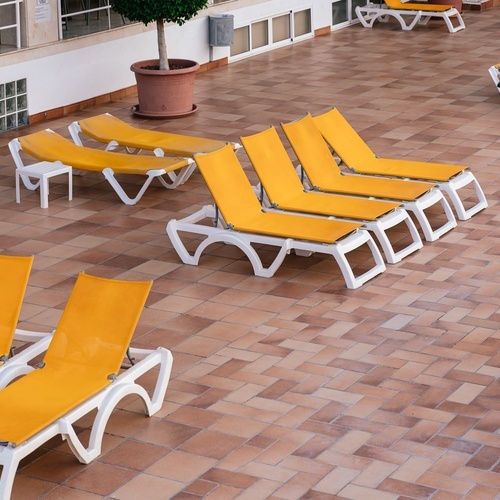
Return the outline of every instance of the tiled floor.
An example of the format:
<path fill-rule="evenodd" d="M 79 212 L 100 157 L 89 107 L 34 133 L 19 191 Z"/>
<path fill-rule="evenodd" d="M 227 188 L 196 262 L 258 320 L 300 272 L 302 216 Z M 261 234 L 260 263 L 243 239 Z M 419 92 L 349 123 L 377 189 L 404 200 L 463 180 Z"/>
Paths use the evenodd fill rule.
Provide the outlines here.
<path fill-rule="evenodd" d="M 102 455 L 89 465 L 78 464 L 66 444 L 56 439 L 23 461 L 16 477 L 13 498 L 80 499 L 252 498 L 447 499 L 491 499 L 500 497 L 500 362 L 498 170 L 500 166 L 500 97 L 486 70 L 500 59 L 498 39 L 500 8 L 482 12 L 465 12 L 466 31 L 450 35 L 440 20 L 404 33 L 394 21 L 368 30 L 357 26 L 198 75 L 196 85 L 197 113 L 187 118 L 165 122 L 138 120 L 129 115 L 135 98 L 91 108 L 81 114 L 34 126 L 23 133 L 49 126 L 68 136 L 66 126 L 74 119 L 107 111 L 145 127 L 230 140 L 312 113 L 338 107 L 378 155 L 470 165 L 486 192 L 491 206 L 395 266 L 360 289 L 347 291 L 333 258 L 289 256 L 273 279 L 255 278 L 247 261 L 231 247 L 213 247 L 197 267 L 182 265 L 164 230 L 168 220 L 190 214 L 211 200 L 199 172 L 174 192 L 155 184 L 137 206 L 124 206 L 106 182 L 94 175 L 75 177 L 74 201 L 68 203 L 66 179 L 51 182 L 50 209 L 40 210 L 38 194 L 22 190 L 22 204 L 15 204 L 14 166 L 6 144 L 17 132 L 0 135 L 0 245 L 2 252 L 36 255 L 20 326 L 48 331 L 56 325 L 78 271 L 109 277 L 154 280 L 153 289 L 133 341 L 136 346 L 166 346 L 174 355 L 173 373 L 163 409 L 151 419 L 142 415 L 136 401 L 125 399 L 109 420 Z M 239 153 L 251 180 L 255 180 L 244 154 Z M 78 426 L 84 437 L 88 432 L 89 418 Z M 138 189 L 134 178 L 128 188 Z"/>

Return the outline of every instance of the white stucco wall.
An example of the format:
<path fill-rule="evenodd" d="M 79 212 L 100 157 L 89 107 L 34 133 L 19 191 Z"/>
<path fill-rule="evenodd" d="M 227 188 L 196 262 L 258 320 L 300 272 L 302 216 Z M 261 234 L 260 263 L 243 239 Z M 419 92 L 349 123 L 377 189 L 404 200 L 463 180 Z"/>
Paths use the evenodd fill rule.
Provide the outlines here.
<path fill-rule="evenodd" d="M 0 83 L 26 78 L 28 87 L 28 113 L 32 115 L 65 106 L 135 85 L 134 75 L 129 68 L 132 63 L 139 60 L 157 58 L 155 26 L 134 25 L 75 39 L 61 41 L 34 48 L 24 49 L 0 55 Z M 298 7 L 302 8 L 311 6 L 313 10 L 313 30 L 330 25 L 331 2 L 323 0 L 313 0 L 306 2 L 299 0 L 242 0 L 212 7 L 201 12 L 199 16 L 181 27 L 174 25 L 166 27 L 168 57 L 193 59 L 202 64 L 229 56 L 230 47 L 219 47 L 212 50 L 208 44 L 209 28 L 208 15 L 226 13 L 234 14 L 235 26 L 254 20 L 289 11 Z"/>

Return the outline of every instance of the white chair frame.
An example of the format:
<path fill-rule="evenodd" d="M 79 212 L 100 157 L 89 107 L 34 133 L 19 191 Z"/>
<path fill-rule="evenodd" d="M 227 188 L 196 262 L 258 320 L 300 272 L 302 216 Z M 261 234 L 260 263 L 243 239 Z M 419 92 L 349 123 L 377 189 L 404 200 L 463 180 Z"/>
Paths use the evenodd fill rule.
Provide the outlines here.
<path fill-rule="evenodd" d="M 174 247 L 183 263 L 191 265 L 197 265 L 204 250 L 213 243 L 224 243 L 234 245 L 241 249 L 248 258 L 256 276 L 268 278 L 274 275 L 284 260 L 287 254 L 294 250 L 297 255 L 308 256 L 315 252 L 331 255 L 337 261 L 348 288 L 353 289 L 358 288 L 371 279 L 386 270 L 386 266 L 378 248 L 368 231 L 360 230 L 332 244 L 325 244 L 280 237 L 263 235 L 255 233 L 244 233 L 225 227 L 214 206 L 205 206 L 193 214 L 180 220 L 173 219 L 168 222 L 166 230 Z M 376 264 L 360 276 L 356 277 L 346 257 L 347 253 L 356 249 L 366 243 L 371 250 Z M 279 248 L 278 254 L 273 261 L 266 269 L 253 245 L 256 244 L 269 245 Z M 205 236 L 193 254 L 188 251 L 180 236 L 182 232 Z M 205 219 L 215 221 L 216 227 L 197 223 Z"/>
<path fill-rule="evenodd" d="M 95 395 L 18 446 L 7 443 L 0 444 L 0 463 L 3 467 L 0 480 L 0 498 L 7 500 L 10 496 L 19 462 L 54 436 L 61 435 L 63 440 L 67 440 L 70 448 L 80 462 L 86 464 L 100 455 L 103 437 L 106 425 L 113 410 L 121 399 L 127 395 L 136 394 L 142 399 L 146 413 L 150 416 L 157 412 L 162 406 L 170 376 L 173 358 L 169 350 L 160 347 L 156 350 L 130 349 L 130 355 L 140 360 L 117 377 L 107 388 Z M 94 409 L 98 410 L 94 421 L 87 448 L 82 444 L 73 427 L 73 423 Z M 158 380 L 151 398 L 144 388 L 137 383 L 137 379 L 151 369 L 160 365 Z"/>
<path fill-rule="evenodd" d="M 443 235 L 457 226 L 456 219 L 448 202 L 441 191 L 436 187 L 431 189 L 426 193 L 414 201 L 400 201 L 404 209 L 413 213 L 422 229 L 426 241 L 435 241 Z M 441 204 L 447 219 L 448 220 L 439 227 L 433 230 L 431 223 L 425 213 L 425 210 L 437 203 Z M 319 190 L 311 184 L 306 174 L 299 164 L 297 171 L 305 187 L 309 189 Z"/>
<path fill-rule="evenodd" d="M 428 23 L 431 18 L 436 17 L 443 18 L 450 33 L 454 33 L 461 30 L 465 29 L 465 24 L 460 14 L 456 8 L 452 8 L 443 12 L 402 9 L 392 9 L 383 4 L 381 5 L 370 2 L 364 6 L 356 6 L 355 11 L 357 16 L 363 26 L 368 28 L 372 28 L 375 21 L 388 22 L 390 15 L 398 20 L 403 30 L 408 31 L 412 30 L 417 24 L 424 25 Z M 456 18 L 458 24 L 454 25 L 451 18 Z M 404 17 L 411 17 L 412 19 L 407 23 Z"/>
<path fill-rule="evenodd" d="M 35 357 L 45 352 L 49 345 L 52 337 L 52 333 L 42 333 L 16 329 L 13 340 L 23 342 L 34 343 L 21 352 L 7 359 L 0 367 L 0 390 L 17 378 L 27 374 L 35 368 L 29 364 Z"/>
<path fill-rule="evenodd" d="M 166 189 L 173 189 L 182 184 L 188 179 L 196 167 L 194 160 L 187 158 L 188 165 L 180 170 L 179 174 L 161 169 L 155 169 L 149 170 L 146 174 L 146 179 L 136 196 L 132 197 L 128 195 L 115 177 L 115 173 L 111 167 L 102 169 L 102 173 L 111 186 L 119 197 L 121 201 L 127 205 L 135 205 L 142 197 L 153 180 L 157 178 Z M 20 176 L 26 188 L 30 190 L 35 190 L 39 185 L 39 183 L 32 183 L 29 179 L 29 174 L 22 174 L 22 169 L 28 167 L 39 164 L 40 162 L 29 165 L 25 165 L 21 157 L 22 146 L 17 138 L 9 141 L 9 148 L 17 168 L 21 175 Z M 73 169 L 74 174 L 82 173 L 82 169 Z M 164 179 L 165 175 L 169 180 Z"/>
<path fill-rule="evenodd" d="M 328 216 L 329 219 L 340 220 L 356 223 L 362 223 L 366 229 L 375 235 L 381 247 L 386 259 L 387 263 L 394 264 L 399 262 L 412 253 L 422 248 L 423 244 L 417 229 L 414 223 L 404 208 L 398 208 L 374 220 L 362 220 L 345 217 Z M 386 232 L 387 230 L 396 226 L 401 223 L 405 223 L 412 239 L 411 243 L 395 252 L 391 242 Z M 288 211 L 283 209 L 276 210 L 269 200 L 267 193 L 262 196 L 261 183 L 254 187 L 254 191 L 261 200 L 263 206 L 268 210 L 274 210 L 278 212 Z M 299 210 L 299 213 L 310 213 Z M 329 192 L 324 195 L 329 196 Z"/>

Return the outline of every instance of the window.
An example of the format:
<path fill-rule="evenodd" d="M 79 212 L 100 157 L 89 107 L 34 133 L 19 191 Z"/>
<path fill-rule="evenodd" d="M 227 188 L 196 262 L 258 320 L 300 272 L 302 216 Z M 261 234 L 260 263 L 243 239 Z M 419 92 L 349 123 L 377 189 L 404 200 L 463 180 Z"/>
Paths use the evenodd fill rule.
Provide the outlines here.
<path fill-rule="evenodd" d="M 298 39 L 312 37 L 312 8 L 296 11 L 292 11 L 267 18 L 267 19 L 256 20 L 247 25 L 236 28 L 234 32 L 234 43 L 231 47 L 230 54 L 232 58 L 239 58 L 248 56 L 286 44 L 293 43 Z"/>
<path fill-rule="evenodd" d="M 312 10 L 308 9 L 294 14 L 294 36 L 297 37 L 309 34 L 312 30 L 311 23 L 311 11 Z"/>
<path fill-rule="evenodd" d="M 15 49 L 21 47 L 20 28 L 20 6 L 21 0 L 0 0 L 0 53 Z"/>
<path fill-rule="evenodd" d="M 290 22 L 290 15 L 284 15 L 277 17 L 273 18 L 272 22 L 273 28 L 273 43 L 277 43 L 291 38 L 290 29 L 291 31 Z"/>
<path fill-rule="evenodd" d="M 347 0 L 337 0 L 332 5 L 332 26 L 342 25 L 348 21 L 347 10 Z"/>
<path fill-rule="evenodd" d="M 268 28 L 269 24 L 267 20 L 252 24 L 251 28 L 252 38 L 252 49 L 260 48 L 269 45 Z"/>
<path fill-rule="evenodd" d="M 250 34 L 249 36 L 250 26 L 245 26 L 234 31 L 234 37 L 233 44 L 231 47 L 231 55 L 236 56 L 250 51 Z"/>
<path fill-rule="evenodd" d="M 113 11 L 108 0 L 61 0 L 60 32 L 59 39 L 67 39 L 107 30 L 121 26 L 126 24 L 126 19 Z"/>
<path fill-rule="evenodd" d="M 367 4 L 367 0 L 335 0 L 332 4 L 332 28 L 343 27 L 352 23 L 358 20 L 355 10 L 356 6 L 362 6 Z"/>

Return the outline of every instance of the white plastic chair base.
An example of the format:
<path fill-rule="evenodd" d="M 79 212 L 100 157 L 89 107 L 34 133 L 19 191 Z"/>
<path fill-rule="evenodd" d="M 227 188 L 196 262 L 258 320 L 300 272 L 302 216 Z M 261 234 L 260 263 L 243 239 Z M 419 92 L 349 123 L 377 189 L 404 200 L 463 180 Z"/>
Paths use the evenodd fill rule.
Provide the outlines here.
<path fill-rule="evenodd" d="M 417 229 L 409 215 L 403 208 L 398 208 L 376 220 L 370 221 L 341 217 L 328 217 L 332 219 L 349 221 L 356 223 L 363 223 L 364 227 L 375 235 L 381 247 L 386 259 L 387 263 L 392 264 L 398 263 L 404 258 L 414 252 L 422 248 L 423 244 Z M 401 223 L 405 223 L 412 239 L 411 243 L 397 251 L 395 251 L 386 231 L 396 226 Z M 274 210 L 269 200 L 268 196 L 264 192 L 262 203 L 266 210 Z M 261 189 L 261 184 L 253 187 L 257 197 L 262 196 Z M 282 212 L 284 210 L 276 210 Z"/>
<path fill-rule="evenodd" d="M 393 264 L 400 262 L 404 258 L 414 252 L 422 248 L 423 244 L 417 229 L 409 215 L 404 209 L 399 208 L 376 221 L 364 222 L 365 227 L 375 234 L 381 246 L 388 263 Z M 405 223 L 410 233 L 412 242 L 405 247 L 400 249 L 399 251 L 395 251 L 387 235 L 386 230 L 391 228 L 401 223 Z"/>
<path fill-rule="evenodd" d="M 0 445 L 0 463 L 3 467 L 0 482 L 0 498 L 7 500 L 10 496 L 19 462 L 54 436 L 61 435 L 80 462 L 86 464 L 100 455 L 103 436 L 107 422 L 113 410 L 121 399 L 127 395 L 132 394 L 138 395 L 142 400 L 146 413 L 150 416 L 159 411 L 162 406 L 170 375 L 173 360 L 170 351 L 161 347 L 155 350 L 130 349 L 130 354 L 139 361 L 116 378 L 112 384 L 84 402 L 17 447 L 5 442 Z M 73 427 L 73 423 L 96 408 L 97 411 L 87 447 L 82 444 Z M 152 396 L 136 381 L 149 370 L 159 367 L 158 377 Z"/>
<path fill-rule="evenodd" d="M 459 175 L 451 179 L 448 182 L 438 183 L 437 188 L 447 193 L 457 213 L 459 220 L 467 220 L 480 211 L 488 207 L 488 204 L 486 198 L 482 189 L 474 175 L 471 171 L 466 170 Z M 458 190 L 471 183 L 476 193 L 477 203 L 467 209 L 465 207 L 458 194 Z"/>
<path fill-rule="evenodd" d="M 268 278 L 273 276 L 292 249 L 298 255 L 309 255 L 313 253 L 320 253 L 332 255 L 338 263 L 348 289 L 355 289 L 361 286 L 369 280 L 385 271 L 386 267 L 380 251 L 368 231 L 360 230 L 332 244 L 325 244 L 280 237 L 234 231 L 220 226 L 216 227 L 198 224 L 203 219 L 216 219 L 216 212 L 214 206 L 206 206 L 191 215 L 181 220 L 171 219 L 167 225 L 167 233 L 174 247 L 183 263 L 191 265 L 197 265 L 204 250 L 212 243 L 223 243 L 235 245 L 243 251 L 252 265 L 255 275 Z M 356 277 L 345 255 L 366 243 L 369 247 L 375 262 L 373 267 L 361 275 Z M 271 265 L 266 268 L 252 245 L 261 244 L 273 246 L 279 248 L 278 253 Z M 193 254 L 189 253 L 180 236 L 182 232 L 205 236 L 204 240 L 200 243 Z"/>
<path fill-rule="evenodd" d="M 40 190 L 41 208 L 48 208 L 49 184 L 49 179 L 58 175 L 68 174 L 68 199 L 72 201 L 72 167 L 65 165 L 58 161 L 54 162 L 46 162 L 44 161 L 16 169 L 16 202 L 20 204 L 20 183 L 21 177 L 27 189 L 34 190 L 39 186 Z M 32 178 L 38 179 L 38 182 L 32 183 L 29 179 Z"/>
<path fill-rule="evenodd" d="M 433 17 L 438 17 L 444 20 L 450 33 L 454 33 L 461 30 L 465 29 L 465 25 L 461 16 L 456 7 L 443 12 L 414 10 L 404 9 L 393 9 L 373 3 L 369 3 L 365 6 L 357 6 L 355 10 L 357 16 L 361 23 L 364 27 L 371 28 L 377 19 L 382 22 L 387 22 L 390 15 L 398 20 L 403 30 L 408 31 L 412 30 L 417 24 L 424 25 Z M 404 16 L 412 18 L 408 24 L 405 20 Z M 452 18 L 456 19 L 457 24 L 453 25 Z"/>
<path fill-rule="evenodd" d="M 402 202 L 405 209 L 412 212 L 417 219 L 422 229 L 426 241 L 435 241 L 441 237 L 441 236 L 457 226 L 456 220 L 452 210 L 449 204 L 440 190 L 433 188 L 429 192 L 412 202 Z M 447 219 L 447 221 L 439 227 L 435 229 L 433 229 L 424 211 L 435 204 L 440 202 L 442 206 Z"/>

